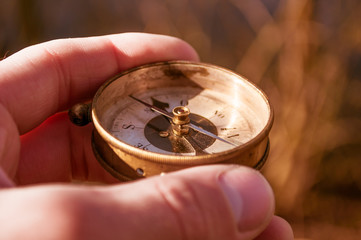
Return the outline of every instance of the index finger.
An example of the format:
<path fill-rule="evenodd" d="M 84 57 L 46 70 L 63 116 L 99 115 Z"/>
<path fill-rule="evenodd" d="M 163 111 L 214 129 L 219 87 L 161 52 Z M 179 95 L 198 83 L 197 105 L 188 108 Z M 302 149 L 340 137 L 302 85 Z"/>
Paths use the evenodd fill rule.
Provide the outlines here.
<path fill-rule="evenodd" d="M 174 59 L 197 60 L 198 56 L 188 44 L 176 38 L 151 34 L 129 33 L 98 37 L 58 40 L 52 41 L 27 48 L 15 54 L 0 62 L 0 104 L 3 104 L 13 118 L 21 134 L 26 132 L 38 125 L 48 117 L 56 112 L 67 108 L 74 103 L 91 97 L 99 86 L 108 78 L 121 71 L 136 66 L 151 62 L 170 60 Z"/>

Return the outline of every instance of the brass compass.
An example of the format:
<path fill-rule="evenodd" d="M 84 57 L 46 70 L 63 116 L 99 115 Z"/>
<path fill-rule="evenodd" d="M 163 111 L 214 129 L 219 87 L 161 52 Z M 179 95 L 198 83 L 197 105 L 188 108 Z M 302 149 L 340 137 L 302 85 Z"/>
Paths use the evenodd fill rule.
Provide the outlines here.
<path fill-rule="evenodd" d="M 94 125 L 92 144 L 94 153 L 100 164 L 114 176 L 121 180 L 130 180 L 164 173 L 198 165 L 224 163 L 240 164 L 260 169 L 266 160 L 269 150 L 269 140 L 268 136 L 273 122 L 273 111 L 265 94 L 257 87 L 239 75 L 229 70 L 209 64 L 181 61 L 171 61 L 150 64 L 138 67 L 124 72 L 107 81 L 97 92 L 94 97 L 91 105 L 79 104 L 73 107 L 69 112 L 70 119 L 80 126 L 92 121 Z"/>

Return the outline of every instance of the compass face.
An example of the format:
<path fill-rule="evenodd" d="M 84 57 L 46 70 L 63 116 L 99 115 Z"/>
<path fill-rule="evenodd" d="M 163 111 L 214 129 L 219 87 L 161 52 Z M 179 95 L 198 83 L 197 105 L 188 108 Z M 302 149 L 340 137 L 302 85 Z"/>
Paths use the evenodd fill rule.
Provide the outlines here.
<path fill-rule="evenodd" d="M 148 107 L 134 100 L 128 96 L 123 97 L 104 114 L 104 118 L 107 119 L 105 129 L 113 136 L 117 139 L 125 143 L 143 150 L 158 153 L 172 155 L 203 155 L 217 153 L 229 150 L 247 142 L 260 132 L 257 115 L 241 103 L 234 103 L 235 99 L 226 94 L 217 92 L 213 90 L 188 87 L 182 87 L 162 88 L 161 87 L 135 95 L 140 99 L 145 102 L 160 109 L 170 112 L 176 107 L 181 106 L 186 106 L 190 111 L 190 116 L 191 123 L 227 141 L 222 141 L 206 134 L 190 129 L 187 135 L 179 137 L 173 134 L 172 129 L 172 120 L 162 115 Z"/>
<path fill-rule="evenodd" d="M 134 68 L 115 76 L 101 86 L 94 97 L 91 110 L 91 118 L 94 125 L 94 129 L 92 145 L 94 153 L 101 165 L 117 178 L 127 180 L 150 176 L 194 166 L 219 163 L 226 163 L 245 165 L 259 169 L 264 163 L 268 155 L 269 147 L 268 135 L 273 121 L 273 112 L 267 98 L 261 90 L 238 74 L 217 66 L 207 64 L 181 61 L 170 61 L 166 62 L 154 63 Z"/>

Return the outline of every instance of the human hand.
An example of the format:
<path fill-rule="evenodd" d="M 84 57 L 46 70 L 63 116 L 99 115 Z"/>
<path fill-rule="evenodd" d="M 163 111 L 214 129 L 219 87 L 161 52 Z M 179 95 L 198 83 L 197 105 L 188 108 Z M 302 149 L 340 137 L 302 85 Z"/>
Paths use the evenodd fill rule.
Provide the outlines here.
<path fill-rule="evenodd" d="M 92 153 L 90 142 L 92 126 L 78 128 L 70 123 L 65 112 L 57 113 L 69 108 L 72 104 L 91 98 L 103 81 L 121 71 L 141 64 L 175 59 L 198 60 L 198 56 L 190 46 L 178 39 L 164 36 L 145 34 L 121 34 L 93 38 L 58 40 L 29 47 L 5 59 L 0 62 L 0 166 L 0 239 L 190 239 L 292 239 L 292 232 L 288 224 L 283 219 L 274 216 L 274 198 L 271 188 L 262 176 L 256 171 L 245 167 L 218 165 L 198 167 L 124 184 L 116 184 L 104 186 L 66 184 L 75 180 L 95 181 L 109 183 L 116 183 L 116 180 L 100 167 Z"/>

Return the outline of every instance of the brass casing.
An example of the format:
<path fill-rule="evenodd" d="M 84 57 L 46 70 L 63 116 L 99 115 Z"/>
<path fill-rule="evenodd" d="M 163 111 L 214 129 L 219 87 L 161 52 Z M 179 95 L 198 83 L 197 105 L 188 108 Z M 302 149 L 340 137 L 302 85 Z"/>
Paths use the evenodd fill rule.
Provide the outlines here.
<path fill-rule="evenodd" d="M 269 140 L 269 133 L 273 123 L 273 111 L 265 94 L 253 84 L 237 74 L 224 68 L 208 64 L 182 61 L 171 61 L 151 64 L 132 69 L 118 75 L 107 82 L 100 88 L 93 99 L 91 115 L 95 128 L 93 134 L 92 144 L 95 155 L 102 166 L 114 176 L 119 179 L 125 181 L 155 175 L 199 165 L 212 164 L 238 164 L 260 169 L 267 159 L 270 147 Z M 235 99 L 244 101 L 247 107 L 255 108 L 255 112 L 263 121 L 258 134 L 246 143 L 227 151 L 207 155 L 191 156 L 181 156 L 161 154 L 147 151 L 129 145 L 117 139 L 108 132 L 104 126 L 103 117 L 105 111 L 118 96 L 135 94 L 160 85 L 172 86 L 186 86 L 190 85 L 202 88 L 213 88 L 233 95 Z"/>

